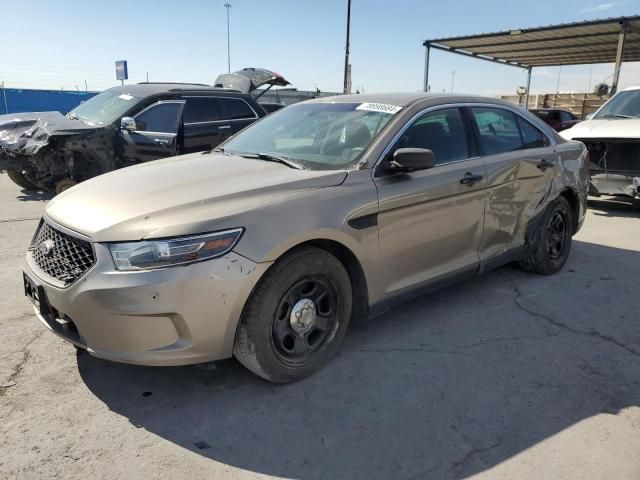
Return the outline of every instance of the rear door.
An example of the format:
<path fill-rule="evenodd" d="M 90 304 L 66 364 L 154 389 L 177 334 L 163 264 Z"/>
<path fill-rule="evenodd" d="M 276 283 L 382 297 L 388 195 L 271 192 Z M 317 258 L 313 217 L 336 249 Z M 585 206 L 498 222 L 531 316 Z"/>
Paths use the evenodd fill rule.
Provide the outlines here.
<path fill-rule="evenodd" d="M 219 101 L 221 109 L 222 120 L 220 124 L 220 128 L 226 131 L 227 138 L 238 132 L 258 119 L 258 114 L 248 102 L 242 98 L 228 97 L 219 97 Z"/>
<path fill-rule="evenodd" d="M 407 173 L 388 174 L 377 168 L 374 178 L 379 198 L 379 211 L 378 220 L 381 251 L 387 296 L 394 296 L 417 287 L 426 285 L 454 274 L 473 271 L 479 264 L 478 250 L 482 239 L 484 202 L 485 170 L 482 159 L 477 156 L 470 140 L 469 123 L 464 119 L 461 108 L 452 107 L 424 112 L 413 119 L 398 135 L 388 150 L 385 158 L 389 159 L 397 148 L 425 148 L 434 151 L 437 165 L 432 169 Z"/>
<path fill-rule="evenodd" d="M 185 97 L 186 103 L 183 116 L 183 136 L 182 140 L 183 148 L 183 153 L 191 153 L 209 150 L 216 147 L 229 136 L 228 125 L 222 121 L 221 109 L 218 97 L 208 96 L 191 96 Z"/>
<path fill-rule="evenodd" d="M 125 130 L 120 130 L 120 139 L 123 145 L 123 161 L 131 163 L 138 163 L 176 155 L 178 146 L 177 140 L 184 104 L 184 100 L 161 100 L 144 108 L 134 116 L 136 123 L 136 130 L 132 132 Z"/>
<path fill-rule="evenodd" d="M 493 258 L 523 244 L 526 224 L 539 203 L 548 193 L 554 169 L 554 156 L 553 149 L 549 147 L 550 141 L 541 131 L 522 116 L 508 109 L 497 106 L 478 106 L 468 108 L 478 141 L 478 147 L 487 169 L 486 186 L 487 185 L 484 232 L 480 253 L 482 261 Z"/>

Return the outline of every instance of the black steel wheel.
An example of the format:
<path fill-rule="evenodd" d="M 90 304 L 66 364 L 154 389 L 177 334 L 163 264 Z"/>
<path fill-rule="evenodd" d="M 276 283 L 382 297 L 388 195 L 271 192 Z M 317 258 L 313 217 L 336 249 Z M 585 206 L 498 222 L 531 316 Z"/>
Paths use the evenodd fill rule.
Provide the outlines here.
<path fill-rule="evenodd" d="M 548 255 L 550 259 L 557 259 L 563 254 L 567 236 L 567 224 L 565 214 L 561 209 L 557 209 L 552 214 L 547 226 L 547 243 Z"/>
<path fill-rule="evenodd" d="M 563 267 L 567 260 L 570 252 L 574 227 L 574 221 L 572 209 L 564 197 L 559 197 L 550 204 L 544 214 L 539 227 L 535 233 L 527 254 L 520 264 L 524 270 L 546 275 L 556 273 Z"/>
<path fill-rule="evenodd" d="M 310 246 L 296 249 L 284 255 L 266 272 L 247 302 L 237 331 L 234 346 L 234 356 L 247 368 L 265 379 L 279 383 L 297 381 L 310 375 L 322 367 L 338 350 L 348 327 L 351 314 L 352 292 L 349 275 L 340 261 L 325 250 Z"/>
<path fill-rule="evenodd" d="M 331 336 L 337 325 L 338 303 L 338 295 L 331 281 L 321 274 L 313 274 L 294 283 L 284 294 L 275 313 L 272 326 L 272 346 L 277 354 L 284 363 L 295 366 L 304 364 L 313 359 L 314 355 Z"/>

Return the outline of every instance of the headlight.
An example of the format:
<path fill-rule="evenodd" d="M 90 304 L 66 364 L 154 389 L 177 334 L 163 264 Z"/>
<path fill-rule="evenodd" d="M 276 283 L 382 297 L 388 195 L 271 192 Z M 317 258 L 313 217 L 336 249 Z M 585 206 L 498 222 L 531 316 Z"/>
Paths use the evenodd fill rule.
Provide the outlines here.
<path fill-rule="evenodd" d="M 229 252 L 239 240 L 243 232 L 242 228 L 179 238 L 109 244 L 110 251 L 117 269 L 125 271 L 160 268 L 169 266 L 180 265 L 213 258 L 221 256 Z"/>

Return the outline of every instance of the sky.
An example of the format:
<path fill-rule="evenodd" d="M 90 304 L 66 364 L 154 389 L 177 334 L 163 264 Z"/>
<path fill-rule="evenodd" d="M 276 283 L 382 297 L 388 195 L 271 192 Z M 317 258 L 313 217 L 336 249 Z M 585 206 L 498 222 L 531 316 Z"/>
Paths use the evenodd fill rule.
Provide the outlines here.
<path fill-rule="evenodd" d="M 148 72 L 150 81 L 185 81 L 211 84 L 217 75 L 227 71 L 227 37 L 225 0 L 117 0 L 103 1 L 0 0 L 1 24 L 0 80 L 9 88 L 52 88 L 101 90 L 116 85 L 114 61 L 128 59 L 130 83 L 145 81 Z M 416 91 L 422 89 L 425 39 L 491 32 L 610 17 L 640 14 L 640 0 L 448 0 L 352 0 L 351 45 L 352 85 L 367 92 Z M 282 74 L 299 90 L 342 91 L 347 0 L 229 0 L 232 5 L 230 12 L 231 71 L 250 66 L 269 68 Z M 433 92 L 451 91 L 453 70 L 453 91 L 486 95 L 512 95 L 527 80 L 523 70 L 434 51 L 431 60 L 430 84 Z M 583 92 L 613 75 L 613 64 L 604 65 L 563 67 L 560 76 L 559 90 Z M 559 67 L 534 69 L 531 90 L 533 94 L 556 92 Z M 640 84 L 640 66 L 639 62 L 624 64 L 621 75 L 621 87 Z"/>

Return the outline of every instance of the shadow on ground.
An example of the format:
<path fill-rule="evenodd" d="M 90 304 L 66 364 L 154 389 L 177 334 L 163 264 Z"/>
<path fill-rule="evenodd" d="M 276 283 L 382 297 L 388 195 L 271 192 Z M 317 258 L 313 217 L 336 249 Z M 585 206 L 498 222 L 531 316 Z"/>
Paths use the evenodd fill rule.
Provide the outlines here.
<path fill-rule="evenodd" d="M 84 355 L 78 355 L 78 369 L 88 388 L 112 410 L 128 418 L 132 424 L 210 459 L 254 472 L 302 479 L 407 478 L 461 478 L 488 469 L 582 420 L 603 412 L 615 414 L 627 406 L 640 404 L 640 340 L 637 327 L 637 287 L 628 283 L 640 269 L 640 253 L 575 241 L 571 259 L 561 274 L 550 277 L 532 276 L 510 266 L 403 305 L 378 318 L 352 324 L 341 353 L 315 376 L 293 385 L 273 386 L 252 375 L 233 360 L 218 362 L 214 371 L 202 367 L 152 368 L 113 364 Z M 606 318 L 593 312 L 607 312 Z"/>

